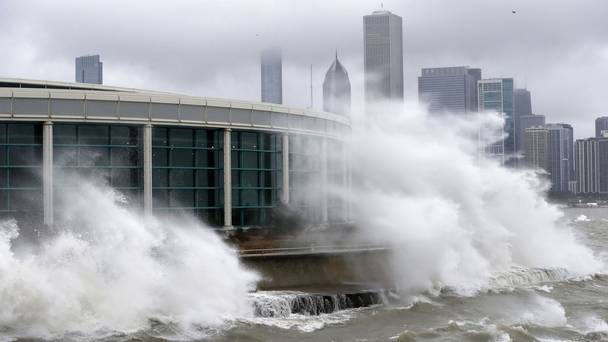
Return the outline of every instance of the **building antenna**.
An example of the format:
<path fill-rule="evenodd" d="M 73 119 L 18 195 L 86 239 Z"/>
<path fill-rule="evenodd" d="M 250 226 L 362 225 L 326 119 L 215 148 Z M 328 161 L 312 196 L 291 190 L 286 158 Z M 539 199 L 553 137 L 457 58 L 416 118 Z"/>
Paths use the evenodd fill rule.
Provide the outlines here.
<path fill-rule="evenodd" d="M 310 68 L 310 107 L 312 110 L 313 106 L 313 70 L 313 66 L 311 63 Z"/>

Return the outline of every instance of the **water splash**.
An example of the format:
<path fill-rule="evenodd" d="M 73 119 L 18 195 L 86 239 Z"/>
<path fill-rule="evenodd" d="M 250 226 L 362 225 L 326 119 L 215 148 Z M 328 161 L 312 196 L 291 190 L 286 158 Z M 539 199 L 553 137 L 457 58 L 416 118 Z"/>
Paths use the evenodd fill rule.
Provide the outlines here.
<path fill-rule="evenodd" d="M 213 327 L 222 324 L 228 320 L 253 314 L 246 297 L 257 281 L 257 276 L 240 266 L 236 253 L 227 247 L 215 233 L 191 219 L 145 219 L 134 210 L 126 208 L 119 195 L 110 189 L 84 183 L 77 191 L 62 194 L 70 205 L 60 210 L 60 220 L 65 223 L 55 232 L 47 234 L 38 245 L 17 243 L 19 228 L 14 221 L 0 222 L 0 330 L 4 336 L 59 338 L 68 334 L 82 334 L 88 336 L 103 336 L 109 332 L 130 333 L 150 328 L 151 322 L 174 324 L 185 331 L 195 326 Z"/>
<path fill-rule="evenodd" d="M 514 266 L 539 270 L 565 270 L 571 275 L 583 275 L 600 272 L 602 264 L 589 248 L 580 243 L 571 228 L 563 223 L 561 210 L 544 199 L 549 184 L 531 171 L 506 168 L 480 154 L 480 146 L 500 137 L 493 137 L 486 141 L 478 141 L 480 130 L 494 131 L 503 124 L 499 117 L 492 114 L 431 116 L 417 107 L 408 107 L 405 111 L 387 106 L 386 111 L 374 119 L 367 119 L 364 125 L 356 125 L 352 145 L 354 171 L 353 211 L 356 215 L 355 220 L 363 228 L 365 241 L 392 246 L 394 250 L 392 264 L 398 286 L 407 294 L 415 294 L 449 286 L 464 295 L 473 295 L 478 291 L 492 286 L 491 282 L 497 280 L 495 275 L 510 272 Z M 543 276 L 542 272 L 529 277 Z"/>

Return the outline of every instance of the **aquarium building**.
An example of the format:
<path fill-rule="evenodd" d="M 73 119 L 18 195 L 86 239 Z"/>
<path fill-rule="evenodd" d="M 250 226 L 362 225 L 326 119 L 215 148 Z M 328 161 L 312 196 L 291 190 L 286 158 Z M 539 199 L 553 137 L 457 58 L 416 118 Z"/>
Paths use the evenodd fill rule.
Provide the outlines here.
<path fill-rule="evenodd" d="M 53 225 L 57 220 L 63 191 L 77 191 L 82 182 L 102 181 L 126 195 L 129 205 L 136 206 L 148 214 L 191 214 L 215 228 L 252 227 L 271 226 L 277 213 L 284 207 L 314 224 L 330 224 L 348 221 L 348 207 L 345 201 L 325 190 L 335 187 L 348 187 L 350 177 L 343 138 L 350 134 L 350 121 L 345 116 L 264 103 L 197 97 L 168 93 L 87 84 L 0 78 L 0 214 L 27 223 Z"/>

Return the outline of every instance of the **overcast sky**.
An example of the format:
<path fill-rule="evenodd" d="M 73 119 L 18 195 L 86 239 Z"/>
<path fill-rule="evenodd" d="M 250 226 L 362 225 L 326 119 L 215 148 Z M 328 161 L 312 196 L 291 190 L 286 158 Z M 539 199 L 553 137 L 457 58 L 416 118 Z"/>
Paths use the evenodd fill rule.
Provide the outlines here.
<path fill-rule="evenodd" d="M 310 101 L 310 65 L 313 65 L 314 108 L 321 109 L 321 86 L 325 72 L 331 63 L 336 49 L 351 78 L 354 105 L 361 104 L 363 56 L 362 16 L 380 8 L 380 1 L 330 0 L 230 0 L 200 1 L 102 0 L 97 1 L 39 0 L 0 0 L 0 77 L 11 77 L 74 81 L 74 56 L 86 54 L 100 54 L 104 65 L 104 84 L 172 91 L 201 96 L 260 100 L 259 53 L 264 46 L 281 46 L 283 54 L 284 104 L 306 108 Z M 482 68 L 484 77 L 514 77 L 517 87 L 526 87 L 532 92 L 533 112 L 547 115 L 548 121 L 573 123 L 577 137 L 593 135 L 593 119 L 602 114 L 608 115 L 608 0 L 383 0 L 384 8 L 402 16 L 404 24 L 405 101 L 417 101 L 417 77 L 422 67 L 466 65 Z"/>

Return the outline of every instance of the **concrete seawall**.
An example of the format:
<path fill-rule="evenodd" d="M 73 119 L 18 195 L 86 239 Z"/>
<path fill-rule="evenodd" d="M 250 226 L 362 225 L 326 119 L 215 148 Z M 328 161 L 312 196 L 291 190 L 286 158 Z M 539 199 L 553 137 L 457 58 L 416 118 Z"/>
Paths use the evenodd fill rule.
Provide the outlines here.
<path fill-rule="evenodd" d="M 360 247 L 338 248 L 328 247 L 318 248 L 309 247 L 301 248 L 249 251 L 241 251 L 242 262 L 248 267 L 260 273 L 264 279 L 258 284 L 258 289 L 263 290 L 294 289 L 338 289 L 347 286 L 355 286 L 363 288 L 392 288 L 394 283 L 391 276 L 390 267 L 390 250 L 382 247 Z"/>

